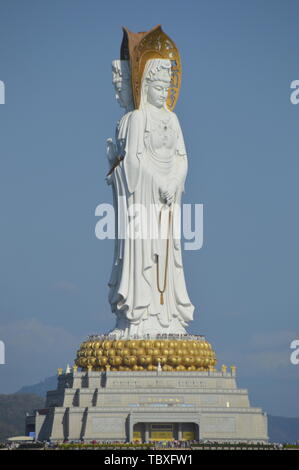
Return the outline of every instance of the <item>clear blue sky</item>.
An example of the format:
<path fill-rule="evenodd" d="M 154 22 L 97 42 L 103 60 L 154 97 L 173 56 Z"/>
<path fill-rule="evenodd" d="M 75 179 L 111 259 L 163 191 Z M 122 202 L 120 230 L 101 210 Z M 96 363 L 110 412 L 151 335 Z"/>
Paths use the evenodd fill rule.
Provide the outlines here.
<path fill-rule="evenodd" d="M 112 263 L 113 241 L 98 241 L 94 234 L 96 219 L 94 211 L 98 204 L 112 201 L 111 189 L 104 182 L 106 171 L 105 140 L 114 134 L 114 125 L 120 114 L 111 83 L 111 61 L 119 56 L 122 24 L 134 31 L 147 30 L 160 23 L 180 49 L 183 66 L 182 90 L 176 110 L 182 125 L 189 158 L 189 171 L 184 202 L 204 204 L 204 247 L 200 250 L 183 252 L 188 291 L 196 310 L 191 332 L 203 334 L 214 344 L 220 364 L 237 365 L 239 386 L 249 387 L 252 404 L 276 415 L 299 416 L 299 366 L 290 365 L 290 341 L 299 337 L 298 312 L 299 303 L 298 284 L 298 145 L 299 107 L 290 103 L 290 82 L 299 78 L 298 1 L 250 0 L 149 1 L 49 0 L 0 0 L 0 79 L 6 84 L 6 105 L 0 105 L 0 210 L 1 218 L 0 271 L 0 339 L 5 340 L 7 365 L 0 365 L 0 393 L 7 393 L 55 374 L 57 368 L 72 362 L 77 346 L 88 334 L 107 331 L 114 324 L 107 297 L 107 284 Z"/>

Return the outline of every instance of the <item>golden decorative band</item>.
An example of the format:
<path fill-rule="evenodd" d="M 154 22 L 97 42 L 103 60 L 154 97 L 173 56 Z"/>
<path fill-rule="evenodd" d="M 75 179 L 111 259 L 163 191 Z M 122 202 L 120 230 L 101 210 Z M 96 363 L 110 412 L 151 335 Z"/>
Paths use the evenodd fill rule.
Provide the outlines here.
<path fill-rule="evenodd" d="M 158 369 L 159 363 L 163 371 L 199 371 L 214 370 L 215 366 L 217 362 L 215 353 L 212 348 L 211 344 L 204 340 L 102 340 L 97 340 L 91 341 L 89 340 L 82 343 L 77 353 L 75 364 L 83 370 L 87 370 L 104 371 L 108 370 L 121 371 L 152 371 Z"/>

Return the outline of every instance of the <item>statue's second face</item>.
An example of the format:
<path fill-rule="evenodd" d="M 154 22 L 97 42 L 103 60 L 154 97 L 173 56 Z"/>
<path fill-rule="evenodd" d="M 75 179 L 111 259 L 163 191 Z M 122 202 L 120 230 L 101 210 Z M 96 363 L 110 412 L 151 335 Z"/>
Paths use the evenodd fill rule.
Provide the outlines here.
<path fill-rule="evenodd" d="M 114 85 L 116 93 L 116 98 L 119 104 L 122 108 L 129 108 L 132 103 L 132 95 L 131 86 L 129 81 L 124 80 L 122 81 L 118 81 L 114 83 Z"/>
<path fill-rule="evenodd" d="M 150 82 L 148 86 L 147 99 L 148 102 L 158 108 L 159 108 L 163 107 L 167 99 L 169 87 L 170 87 L 170 80 L 168 81 L 156 81 Z"/>

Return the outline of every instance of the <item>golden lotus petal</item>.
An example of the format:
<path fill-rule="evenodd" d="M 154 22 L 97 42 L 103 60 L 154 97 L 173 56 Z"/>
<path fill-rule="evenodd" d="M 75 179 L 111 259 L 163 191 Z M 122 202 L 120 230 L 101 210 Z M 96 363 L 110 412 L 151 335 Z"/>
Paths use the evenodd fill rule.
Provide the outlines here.
<path fill-rule="evenodd" d="M 134 356 L 125 356 L 123 359 L 123 363 L 127 366 L 132 366 L 136 364 L 137 362 L 137 358 Z"/>
<path fill-rule="evenodd" d="M 122 358 L 119 356 L 113 356 L 115 357 L 110 357 L 109 360 L 109 364 L 113 366 L 120 366 L 122 363 Z"/>
<path fill-rule="evenodd" d="M 151 364 L 152 360 L 152 358 L 153 357 L 144 355 L 139 357 L 138 358 L 138 363 L 142 365 L 146 366 L 150 364 Z"/>
<path fill-rule="evenodd" d="M 105 356 L 100 356 L 102 357 L 98 357 L 97 360 L 97 364 L 99 364 L 101 366 L 105 366 L 108 362 L 108 358 Z"/>
<path fill-rule="evenodd" d="M 114 349 L 110 349 L 107 351 L 108 353 L 109 358 L 111 356 L 116 356 L 116 350 Z"/>
<path fill-rule="evenodd" d="M 154 356 L 153 359 L 153 364 L 158 365 L 160 363 L 162 365 L 166 364 L 167 360 L 167 357 L 165 356 Z"/>
<path fill-rule="evenodd" d="M 141 356 L 139 355 L 144 355 L 145 353 L 145 348 L 142 348 L 140 347 L 136 349 L 136 355 Z"/>
<path fill-rule="evenodd" d="M 119 350 L 119 354 L 122 356 L 126 356 L 130 355 L 130 350 L 127 348 L 123 348 L 125 349 Z"/>
<path fill-rule="evenodd" d="M 182 360 L 183 359 L 179 356 L 171 356 L 169 359 L 170 364 L 173 366 L 177 366 L 181 364 Z"/>
<path fill-rule="evenodd" d="M 182 363 L 185 366 L 189 366 L 194 365 L 194 358 L 192 357 L 185 356 L 184 358 L 183 356 Z"/>

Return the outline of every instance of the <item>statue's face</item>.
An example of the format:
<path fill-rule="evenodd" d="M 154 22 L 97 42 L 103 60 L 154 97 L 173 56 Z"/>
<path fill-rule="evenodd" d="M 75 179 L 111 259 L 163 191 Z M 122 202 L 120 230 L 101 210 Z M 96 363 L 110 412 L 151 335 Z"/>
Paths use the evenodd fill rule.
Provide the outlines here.
<path fill-rule="evenodd" d="M 132 93 L 130 84 L 128 81 L 122 80 L 124 81 L 118 81 L 114 83 L 114 85 L 116 93 L 116 98 L 119 104 L 122 108 L 127 108 L 131 105 L 132 99 Z"/>
<path fill-rule="evenodd" d="M 148 102 L 158 108 L 159 108 L 163 107 L 167 99 L 169 87 L 170 87 L 170 80 L 168 81 L 156 81 L 150 82 L 148 86 L 147 99 Z"/>

